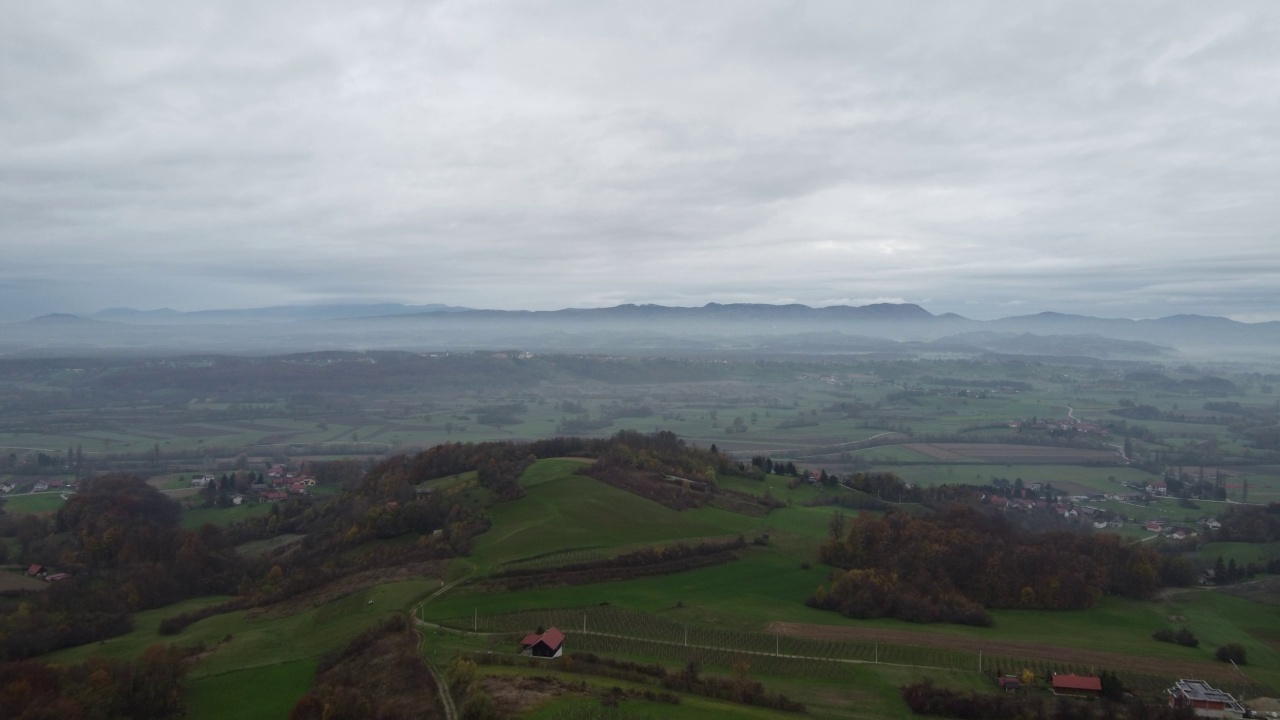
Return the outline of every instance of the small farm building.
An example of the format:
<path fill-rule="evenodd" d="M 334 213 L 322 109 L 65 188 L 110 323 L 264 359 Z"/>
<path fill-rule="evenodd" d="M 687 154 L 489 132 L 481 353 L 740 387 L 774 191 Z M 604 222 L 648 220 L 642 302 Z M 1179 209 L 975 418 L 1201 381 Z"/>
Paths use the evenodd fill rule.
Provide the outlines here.
<path fill-rule="evenodd" d="M 1052 680 L 1052 687 L 1055 694 L 1068 695 L 1097 696 L 1101 693 L 1101 681 L 1099 677 L 1093 676 L 1082 676 L 1071 674 L 1054 674 Z"/>
<path fill-rule="evenodd" d="M 533 657 L 552 658 L 560 657 L 563 651 L 563 646 L 565 639 L 565 634 L 553 627 L 541 634 L 530 634 L 522 640 L 523 653 Z"/>

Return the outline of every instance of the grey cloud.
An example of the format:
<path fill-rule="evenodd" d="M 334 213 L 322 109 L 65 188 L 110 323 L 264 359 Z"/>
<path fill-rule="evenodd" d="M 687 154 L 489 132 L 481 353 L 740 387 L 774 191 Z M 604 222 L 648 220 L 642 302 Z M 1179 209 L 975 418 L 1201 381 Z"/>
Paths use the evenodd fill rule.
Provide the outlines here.
<path fill-rule="evenodd" d="M 224 4 L 200 10 L 156 3 L 131 10 L 9 4 L 0 38 L 0 168 L 0 283 L 22 286 L 21 312 L 121 305 L 191 309 L 340 298 L 539 308 L 634 302 L 682 303 L 888 297 L 928 303 L 929 309 L 995 317 L 1021 301 L 1029 310 L 1264 315 L 1276 266 L 1280 140 L 1274 91 L 1280 64 L 1272 48 L 1280 12 L 1271 4 L 743 3 L 621 5 L 577 2 L 489 4 Z"/>

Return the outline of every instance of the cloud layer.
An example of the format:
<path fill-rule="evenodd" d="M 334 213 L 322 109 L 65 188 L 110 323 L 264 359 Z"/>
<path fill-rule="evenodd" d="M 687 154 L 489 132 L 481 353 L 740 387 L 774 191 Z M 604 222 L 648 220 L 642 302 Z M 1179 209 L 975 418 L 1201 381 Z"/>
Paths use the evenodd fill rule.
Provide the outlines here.
<path fill-rule="evenodd" d="M 797 301 L 812 304 L 894 298 L 981 318 L 1043 310 L 1140 317 L 1189 312 L 1280 320 L 1280 53 L 1280 7 L 1270 3 L 776 3 L 734 1 L 721 3 L 220 3 L 207 9 L 171 4 L 6 3 L 0 43 L 0 319 L 120 305 L 193 309 L 325 301 L 400 301 L 517 309 L 616 304 Z"/>

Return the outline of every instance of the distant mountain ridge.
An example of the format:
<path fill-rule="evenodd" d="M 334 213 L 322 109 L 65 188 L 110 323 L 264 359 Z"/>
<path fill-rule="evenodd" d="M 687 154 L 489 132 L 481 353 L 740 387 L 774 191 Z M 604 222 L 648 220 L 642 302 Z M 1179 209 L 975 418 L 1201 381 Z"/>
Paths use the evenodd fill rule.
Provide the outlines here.
<path fill-rule="evenodd" d="M 443 305 L 379 304 L 329 304 L 193 311 L 110 308 L 86 318 L 58 314 L 0 326 L 0 353 L 35 352 L 54 354 L 62 348 L 84 353 L 99 347 L 139 353 L 154 351 L 211 351 L 257 353 L 327 350 L 403 349 L 456 350 L 517 348 L 552 352 L 709 353 L 809 354 L 814 355 L 873 353 L 908 355 L 947 353 L 1064 356 L 1160 361 L 1183 355 L 1211 358 L 1225 355 L 1280 362 L 1280 322 L 1244 323 L 1220 317 L 1180 315 L 1148 320 L 1113 319 L 1049 312 L 981 321 L 950 313 L 935 315 L 916 304 L 877 303 L 868 305 L 812 307 L 800 304 L 712 303 L 696 307 L 632 304 L 598 308 L 520 311 L 475 309 Z"/>
<path fill-rule="evenodd" d="M 464 312 L 472 309 L 441 304 L 409 305 L 394 303 L 373 304 L 328 304 L 273 306 L 239 309 L 212 309 L 184 312 L 166 308 L 151 310 L 139 310 L 131 308 L 109 308 L 93 313 L 93 319 L 141 323 L 199 322 L 230 322 L 322 320 L 442 312 Z"/>

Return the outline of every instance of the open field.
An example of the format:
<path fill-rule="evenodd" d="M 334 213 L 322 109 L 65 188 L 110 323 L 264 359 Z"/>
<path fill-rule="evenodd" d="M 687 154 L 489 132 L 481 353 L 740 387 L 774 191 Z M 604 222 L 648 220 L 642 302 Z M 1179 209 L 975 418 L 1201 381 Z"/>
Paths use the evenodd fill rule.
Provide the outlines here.
<path fill-rule="evenodd" d="M 823 641 L 866 643 L 879 643 L 947 649 L 973 655 L 975 666 L 978 653 L 988 656 L 986 661 L 996 663 L 1002 658 L 1066 666 L 1107 668 L 1146 675 L 1174 677 L 1196 677 L 1220 683 L 1234 683 L 1238 681 L 1238 673 L 1228 665 L 1206 661 L 1180 660 L 1135 656 L 1029 642 L 1002 640 L 985 640 L 961 636 L 954 636 L 898 630 L 776 622 L 769 625 L 768 632 L 779 635 Z"/>
<path fill-rule="evenodd" d="M 1048 447 L 1029 445 L 984 443 L 916 443 L 903 446 L 909 450 L 939 461 L 954 462 L 1019 463 L 1040 462 L 1047 464 L 1123 464 L 1123 459 L 1117 452 L 1069 448 Z"/>
<path fill-rule="evenodd" d="M 223 508 L 214 507 L 210 508 L 189 508 L 184 510 L 180 517 L 180 522 L 183 527 L 190 529 L 196 529 L 207 523 L 222 526 L 242 521 L 248 518 L 266 514 L 270 512 L 271 505 L 267 503 L 246 502 L 242 505 Z"/>
<path fill-rule="evenodd" d="M 10 568 L 0 569 L 0 593 L 12 591 L 39 591 L 47 588 L 49 584 L 40 579 L 26 576 L 22 567 L 15 566 Z"/>
<path fill-rule="evenodd" d="M 136 614 L 134 632 L 98 643 L 60 651 L 45 657 L 58 662 L 79 662 L 93 655 L 124 658 L 135 657 L 145 648 L 155 643 L 204 644 L 211 649 L 190 671 L 187 682 L 190 717 L 220 718 L 232 701 L 225 694 L 229 688 L 236 688 L 236 697 L 248 700 L 259 697 L 261 703 L 244 702 L 234 717 L 272 720 L 280 718 L 309 686 L 317 659 L 324 653 L 341 647 L 358 633 L 394 613 L 402 613 L 440 584 L 438 580 L 414 580 L 386 584 L 362 590 L 286 617 L 269 617 L 253 611 L 238 611 L 201 620 L 175 636 L 161 636 L 158 631 L 159 621 L 181 612 L 220 602 L 226 598 L 202 598 Z"/>
<path fill-rule="evenodd" d="M 957 484 L 987 484 L 994 478 L 1002 478 L 1011 481 L 1020 478 L 1027 484 L 1038 482 L 1052 484 L 1056 489 L 1067 484 L 1089 489 L 1091 493 L 1131 493 L 1124 483 L 1143 484 L 1161 479 L 1158 475 L 1133 467 L 1086 466 L 1063 464 L 1025 464 L 1013 463 L 1003 464 L 975 463 L 970 464 L 888 465 L 872 467 L 873 471 L 891 472 L 909 481 L 924 485 Z"/>
<path fill-rule="evenodd" d="M 1241 566 L 1253 563 L 1264 564 L 1269 561 L 1280 557 L 1280 542 L 1264 543 L 1218 542 L 1209 542 L 1199 548 L 1200 561 L 1210 566 L 1220 556 L 1225 564 L 1233 560 Z"/>
<path fill-rule="evenodd" d="M 610 486 L 591 478 L 574 474 L 582 463 L 571 460 L 543 460 L 531 467 L 521 480 L 530 495 L 517 501 L 499 504 L 492 509 L 494 529 L 478 537 L 471 559 L 482 567 L 568 548 L 605 548 L 651 542 L 666 542 L 737 533 L 759 525 L 759 520 L 712 508 L 678 512 Z"/>
<path fill-rule="evenodd" d="M 3 505 L 4 511 L 13 514 L 46 514 L 55 512 L 64 502 L 61 492 L 47 491 L 46 492 L 9 495 L 4 497 Z"/>
<path fill-rule="evenodd" d="M 716 445 L 739 460 L 761 454 L 835 472 L 888 471 L 916 484 L 986 483 L 996 478 L 1046 483 L 1074 495 L 1126 491 L 1124 483 L 1145 484 L 1162 476 L 1151 458 L 1187 454 L 1183 472 L 1225 470 L 1230 496 L 1262 502 L 1280 498 L 1277 461 L 1221 424 L 1131 421 L 1117 433 L 1141 426 L 1155 433 L 1133 441 L 1135 464 L 1123 465 L 1118 451 L 1013 443 L 1011 423 L 1029 417 L 1113 421 L 1121 400 L 1198 414 L 1207 397 L 1167 395 L 1149 388 L 1116 390 L 1128 368 L 1074 368 L 1035 363 L 868 362 L 832 358 L 802 369 L 783 363 L 714 363 L 704 380 L 672 382 L 609 376 L 610 362 L 591 367 L 613 380 L 559 380 L 550 370 L 526 385 L 400 387 L 319 399 L 301 396 L 251 403 L 210 391 L 191 403 L 121 403 L 92 413 L 67 409 L 32 432 L 0 432 L 0 443 L 16 447 L 8 472 L 27 479 L 69 472 L 64 454 L 81 445 L 95 472 L 117 469 L 157 476 L 156 485 L 190 496 L 183 479 L 194 472 L 224 472 L 244 453 L 254 469 L 280 459 L 376 458 L 443 442 L 553 437 L 567 420 L 587 422 L 583 435 L 608 436 L 622 429 L 671 429 L 696 446 Z M 1240 676 L 1211 658 L 1216 646 L 1237 641 L 1249 650 L 1246 672 L 1254 686 L 1280 687 L 1280 621 L 1272 607 L 1217 591 L 1188 590 L 1154 603 L 1103 597 L 1096 607 L 1073 612 L 993 611 L 993 628 L 916 624 L 884 619 L 859 621 L 804 606 L 804 600 L 830 573 L 816 558 L 836 507 L 803 504 L 842 490 L 819 488 L 783 477 L 721 479 L 725 488 L 775 497 L 790 504 L 759 518 L 709 508 L 677 512 L 575 473 L 581 460 L 540 460 L 520 479 L 528 496 L 494 505 L 471 473 L 429 481 L 437 489 L 466 486 L 465 509 L 485 511 L 493 527 L 473 538 L 470 556 L 452 560 L 446 579 L 461 582 L 423 607 L 423 618 L 456 627 L 512 631 L 563 619 L 575 648 L 679 667 L 693 656 L 719 674 L 750 652 L 753 675 L 808 704 L 814 717 L 907 718 L 896 687 L 928 675 L 949 686 L 982 690 L 989 684 L 976 670 L 978 650 L 991 662 L 1115 669 L 1140 674 L 1206 677 L 1233 689 Z M 188 678 L 190 717 L 283 717 L 309 684 L 319 657 L 391 612 L 403 611 L 440 585 L 435 578 L 367 588 L 284 616 L 240 612 L 204 619 L 175 636 L 158 636 L 159 620 L 222 598 L 204 598 L 141 614 L 131 634 L 50 656 L 66 662 L 99 653 L 129 658 L 153 642 L 205 643 L 210 650 Z M 494 592 L 482 582 L 487 572 L 539 567 L 554 581 L 558 565 L 605 558 L 638 547 L 740 535 L 751 542 L 727 563 L 673 574 L 574 586 L 549 584 L 518 592 Z M 1223 511 L 1225 504 L 1204 502 L 1195 510 L 1168 499 L 1141 506 L 1109 501 L 1099 505 L 1138 520 L 1161 516 L 1181 523 Z M 671 715 L 665 706 L 624 703 L 624 707 L 666 717 L 782 717 L 687 696 Z M 612 610 L 656 627 L 641 639 L 571 632 L 585 614 L 591 631 Z M 182 526 L 227 525 L 272 510 L 270 505 L 184 510 Z M 1273 545 L 1209 544 L 1198 555 L 1202 564 L 1221 556 L 1242 563 L 1276 557 Z M 432 633 L 426 653 L 442 666 L 453 650 L 498 651 L 484 639 Z M 1020 391 L 968 398 L 940 379 L 1026 382 Z M 582 704 L 584 714 L 599 708 L 598 701 L 564 696 L 530 709 L 528 717 L 553 717 Z M 1196 650 L 1153 641 L 1153 631 L 1186 626 L 1202 640 Z M 51 512 L 56 496 L 14 495 L 6 511 Z M 290 534 L 240 546 L 249 557 L 300 539 Z M 523 406 L 494 425 L 480 425 L 484 406 Z M 402 547 L 418 539 L 408 535 L 363 545 L 351 554 Z M 490 677 L 560 672 L 516 667 L 483 670 Z M 1267 408 L 1270 404 L 1244 390 L 1226 399 Z M 1102 439 L 1119 449 L 1126 439 L 1114 433 Z M 702 648 L 682 646 L 684 627 Z M 1123 531 L 1141 539 L 1150 536 L 1130 525 Z M 894 445 L 862 447 L 872 437 Z M 731 650 L 713 652 L 715 643 L 736 644 Z"/>

